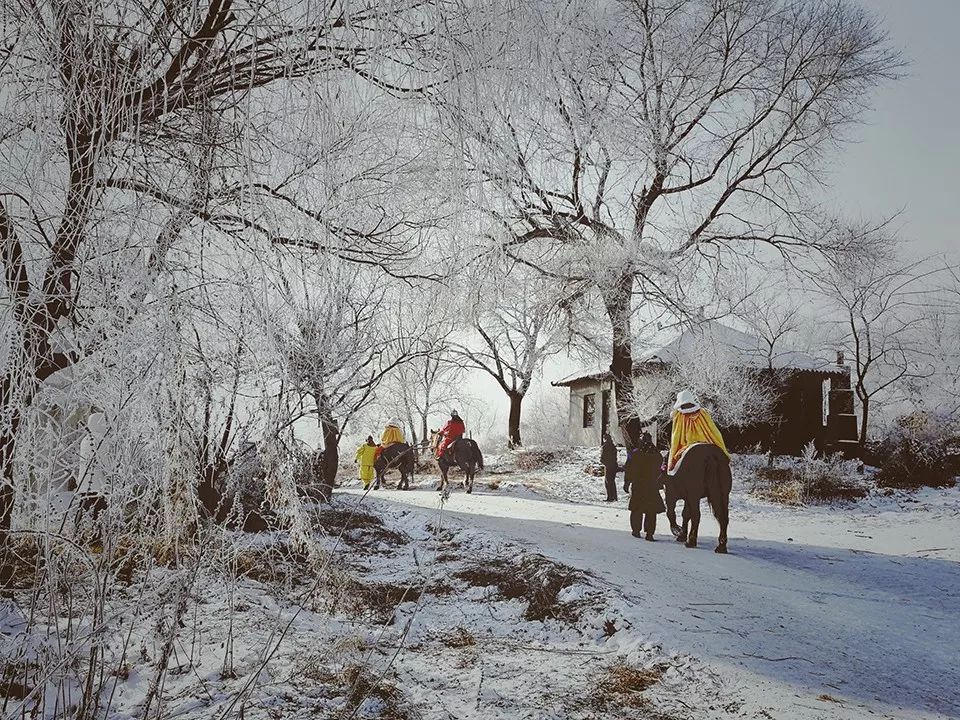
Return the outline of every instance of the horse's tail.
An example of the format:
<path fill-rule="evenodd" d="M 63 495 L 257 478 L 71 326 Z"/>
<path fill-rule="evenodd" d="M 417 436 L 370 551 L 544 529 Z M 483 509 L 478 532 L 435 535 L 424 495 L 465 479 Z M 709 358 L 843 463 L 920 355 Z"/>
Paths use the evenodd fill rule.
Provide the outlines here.
<path fill-rule="evenodd" d="M 729 512 L 729 498 L 732 488 L 732 476 L 728 459 L 724 458 L 711 458 L 707 463 L 705 469 L 705 484 L 707 491 L 707 499 L 714 516 L 719 520 L 724 520 Z"/>
<path fill-rule="evenodd" d="M 471 443 L 475 452 L 475 456 L 477 461 L 478 468 L 483 471 L 484 465 L 483 456 L 481 451 L 477 442 L 471 439 Z"/>

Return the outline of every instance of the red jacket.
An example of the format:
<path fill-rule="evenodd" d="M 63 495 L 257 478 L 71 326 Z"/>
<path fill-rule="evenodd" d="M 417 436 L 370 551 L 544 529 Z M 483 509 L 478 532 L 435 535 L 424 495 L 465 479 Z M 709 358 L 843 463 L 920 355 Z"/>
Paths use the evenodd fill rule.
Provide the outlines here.
<path fill-rule="evenodd" d="M 451 418 L 440 431 L 441 435 L 446 438 L 453 440 L 461 438 L 465 433 L 466 430 L 464 422 L 459 418 Z"/>

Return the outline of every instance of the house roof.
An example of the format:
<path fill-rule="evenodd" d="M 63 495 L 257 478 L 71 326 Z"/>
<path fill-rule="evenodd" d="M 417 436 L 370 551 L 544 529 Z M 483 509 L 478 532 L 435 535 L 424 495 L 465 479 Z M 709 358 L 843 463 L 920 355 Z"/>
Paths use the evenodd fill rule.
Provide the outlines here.
<path fill-rule="evenodd" d="M 728 355 L 730 362 L 745 368 L 763 369 L 771 365 L 775 369 L 831 375 L 847 375 L 850 368 L 804 352 L 790 349 L 777 350 L 773 357 L 769 358 L 761 340 L 741 331 L 711 320 L 685 330 L 660 348 L 642 353 L 635 360 L 634 367 L 636 372 L 646 365 L 662 364 L 676 364 L 707 352 L 714 354 L 723 353 Z M 577 382 L 608 379 L 612 376 L 609 370 L 597 369 L 571 375 L 551 383 L 555 386 L 569 386 Z"/>

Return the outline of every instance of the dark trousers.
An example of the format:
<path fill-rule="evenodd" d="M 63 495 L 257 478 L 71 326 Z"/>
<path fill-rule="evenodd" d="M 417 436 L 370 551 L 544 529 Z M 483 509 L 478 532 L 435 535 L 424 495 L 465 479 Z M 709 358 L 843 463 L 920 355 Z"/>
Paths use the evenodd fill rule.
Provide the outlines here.
<path fill-rule="evenodd" d="M 639 535 L 642 531 L 651 536 L 655 533 L 657 518 L 657 513 L 646 513 L 634 510 L 630 514 L 631 529 L 634 534 Z"/>
<path fill-rule="evenodd" d="M 607 500 L 618 500 L 616 478 L 618 470 L 616 467 L 608 467 L 605 471 L 605 483 L 607 496 Z"/>

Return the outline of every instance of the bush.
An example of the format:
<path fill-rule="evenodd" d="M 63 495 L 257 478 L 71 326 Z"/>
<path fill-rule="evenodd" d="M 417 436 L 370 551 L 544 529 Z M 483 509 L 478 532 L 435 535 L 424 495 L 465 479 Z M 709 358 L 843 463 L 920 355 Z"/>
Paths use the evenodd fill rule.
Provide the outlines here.
<path fill-rule="evenodd" d="M 850 501 L 859 499 L 867 495 L 867 488 L 863 482 L 851 475 L 849 464 L 839 455 L 819 457 L 812 442 L 805 447 L 798 464 L 793 466 L 758 467 L 755 471 L 756 480 L 752 492 L 765 499 L 783 504 L 799 506 L 813 502 Z"/>
<path fill-rule="evenodd" d="M 896 424 L 874 450 L 880 470 L 876 478 L 878 486 L 903 489 L 915 489 L 925 486 L 936 487 L 951 486 L 955 483 L 956 461 L 960 453 L 960 423 L 957 419 L 940 417 L 926 413 L 915 413 L 898 419 Z"/>
<path fill-rule="evenodd" d="M 517 452 L 515 460 L 517 468 L 528 471 L 541 469 L 553 463 L 556 459 L 555 453 L 545 450 L 535 449 L 533 450 L 525 450 Z"/>

